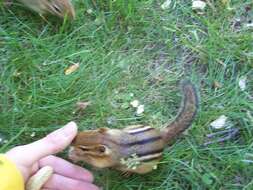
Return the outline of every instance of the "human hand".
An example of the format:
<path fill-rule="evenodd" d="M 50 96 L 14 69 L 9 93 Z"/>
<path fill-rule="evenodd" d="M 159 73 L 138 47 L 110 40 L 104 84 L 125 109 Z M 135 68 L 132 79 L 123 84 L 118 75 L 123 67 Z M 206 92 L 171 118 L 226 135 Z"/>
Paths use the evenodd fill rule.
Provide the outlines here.
<path fill-rule="evenodd" d="M 64 190 L 98 190 L 99 188 L 92 184 L 93 180 L 93 175 L 88 171 L 80 167 L 70 163 L 64 160 L 52 155 L 61 151 L 67 147 L 73 140 L 77 133 L 77 127 L 74 122 L 70 122 L 64 127 L 55 131 L 43 138 L 37 141 L 27 145 L 18 146 L 10 150 L 6 154 L 6 156 L 15 163 L 18 169 L 20 170 L 26 183 L 29 177 L 37 172 L 41 168 L 45 166 L 50 166 L 54 169 L 54 173 L 52 176 L 43 187 L 43 190 L 59 190 L 64 188 Z"/>

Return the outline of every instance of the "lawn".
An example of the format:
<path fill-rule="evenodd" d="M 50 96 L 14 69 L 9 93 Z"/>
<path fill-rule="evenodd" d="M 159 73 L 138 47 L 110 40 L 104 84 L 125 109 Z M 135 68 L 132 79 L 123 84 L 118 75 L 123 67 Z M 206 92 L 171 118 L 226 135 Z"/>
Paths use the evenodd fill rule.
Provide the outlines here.
<path fill-rule="evenodd" d="M 163 126 L 175 116 L 180 105 L 181 95 L 179 83 L 183 78 L 191 79 L 197 85 L 201 102 L 200 110 L 191 128 L 166 150 L 162 162 L 156 170 L 146 175 L 133 175 L 126 178 L 117 171 L 109 170 L 99 170 L 86 166 L 94 172 L 97 184 L 107 190 L 151 190 L 192 189 L 197 190 L 208 189 L 253 190 L 253 70 L 253 4 L 251 0 L 231 0 L 229 5 L 224 1 L 210 1 L 202 15 L 192 10 L 191 1 L 174 0 L 166 10 L 161 9 L 162 0 L 143 0 L 137 1 L 117 0 L 113 1 L 99 0 L 74 0 L 77 16 L 74 22 L 62 22 L 58 19 L 50 17 L 45 21 L 35 14 L 27 10 L 17 3 L 10 7 L 0 5 L 0 117 L 1 153 L 15 145 L 29 143 L 39 138 L 72 120 L 76 121 L 80 129 L 95 129 L 100 127 L 121 128 L 127 125 L 145 123 L 158 128 Z M 207 138 L 208 134 L 224 131 L 226 126 L 239 131 L 229 139 L 219 143 L 215 142 L 205 146 L 205 142 L 219 140 L 225 136 L 220 135 L 212 139 Z M 145 105 L 145 113 L 138 117 L 129 103 L 136 99 Z M 227 116 L 229 122 L 220 129 L 215 129 L 209 124 L 222 115 Z M 91 105 L 81 112 L 76 112 L 76 103 L 80 101 L 90 101 Z M 80 64 L 79 68 L 68 76 L 63 72 L 73 64 Z M 239 87 L 239 82 L 246 77 L 246 88 Z"/>

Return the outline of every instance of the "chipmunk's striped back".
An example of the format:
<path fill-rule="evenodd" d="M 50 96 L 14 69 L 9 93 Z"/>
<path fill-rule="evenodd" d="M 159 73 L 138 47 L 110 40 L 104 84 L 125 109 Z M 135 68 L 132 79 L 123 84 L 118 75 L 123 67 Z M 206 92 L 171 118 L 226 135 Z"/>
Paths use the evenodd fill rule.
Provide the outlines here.
<path fill-rule="evenodd" d="M 123 141 L 124 146 L 123 144 L 122 148 L 124 155 L 129 156 L 135 154 L 139 159 L 139 160 L 144 162 L 156 160 L 161 158 L 164 146 L 164 144 L 160 131 L 157 129 L 153 128 L 149 126 L 144 126 L 138 125 L 140 126 L 131 126 L 124 129 L 123 131 L 126 132 L 126 137 Z"/>

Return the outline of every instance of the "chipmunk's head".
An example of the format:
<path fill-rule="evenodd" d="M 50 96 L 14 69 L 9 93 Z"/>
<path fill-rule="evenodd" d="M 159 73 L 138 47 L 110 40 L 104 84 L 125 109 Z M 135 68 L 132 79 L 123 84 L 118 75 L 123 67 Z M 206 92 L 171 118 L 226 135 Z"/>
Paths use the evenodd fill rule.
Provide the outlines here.
<path fill-rule="evenodd" d="M 97 130 L 92 130 L 81 132 L 78 133 L 78 134 L 72 143 L 72 145 L 69 152 L 69 158 L 74 161 L 83 161 L 94 166 L 99 168 L 112 167 L 118 164 L 119 156 L 120 158 L 119 151 L 117 151 L 117 134 L 112 136 L 111 133 L 112 131 L 116 131 L 112 133 L 120 133 L 120 131 L 118 130 L 113 130 L 105 128 L 101 128 Z"/>
<path fill-rule="evenodd" d="M 50 13 L 59 17 L 64 18 L 66 16 L 73 19 L 75 18 L 75 12 L 73 6 L 69 0 L 44 0 L 45 2 L 46 11 Z"/>

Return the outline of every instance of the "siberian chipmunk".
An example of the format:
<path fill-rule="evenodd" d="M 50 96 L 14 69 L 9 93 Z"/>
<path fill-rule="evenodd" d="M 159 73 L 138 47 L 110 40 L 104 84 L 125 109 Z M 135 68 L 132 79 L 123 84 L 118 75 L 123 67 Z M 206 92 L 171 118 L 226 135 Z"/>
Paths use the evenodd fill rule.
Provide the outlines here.
<path fill-rule="evenodd" d="M 76 18 L 75 17 L 75 11 L 72 4 L 71 4 L 70 0 L 18 0 L 22 3 L 27 7 L 36 12 L 41 16 L 42 16 L 49 13 L 50 14 L 63 18 L 66 16 L 72 19 Z"/>
<path fill-rule="evenodd" d="M 188 81 L 184 81 L 182 84 L 182 88 L 183 98 L 181 108 L 177 116 L 166 128 L 162 129 L 153 128 L 153 127 L 145 125 L 139 125 L 131 126 L 121 129 L 116 129 L 102 128 L 95 130 L 89 130 L 78 133 L 71 146 L 69 152 L 69 158 L 74 161 L 83 161 L 96 167 L 101 168 L 110 167 L 128 173 L 136 173 L 143 174 L 151 171 L 156 168 L 162 157 L 163 152 L 167 145 L 171 143 L 179 135 L 190 126 L 197 112 L 199 103 L 197 93 L 194 85 Z"/>

